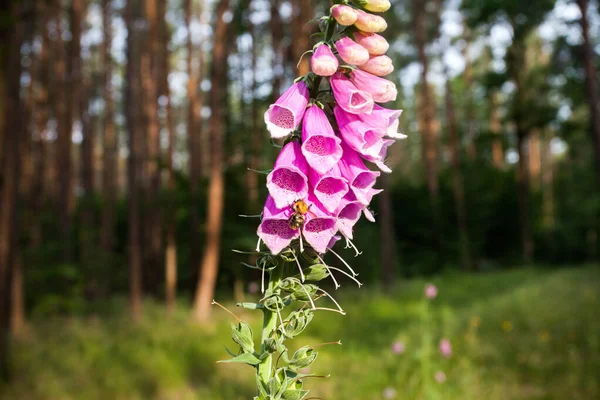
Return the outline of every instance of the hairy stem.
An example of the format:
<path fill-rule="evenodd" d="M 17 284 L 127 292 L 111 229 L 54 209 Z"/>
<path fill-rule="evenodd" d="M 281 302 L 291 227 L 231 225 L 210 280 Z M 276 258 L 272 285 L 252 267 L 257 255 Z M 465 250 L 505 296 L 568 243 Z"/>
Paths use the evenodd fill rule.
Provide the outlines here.
<path fill-rule="evenodd" d="M 264 308 L 263 311 L 264 317 L 261 341 L 261 355 L 265 350 L 265 341 L 272 336 L 273 332 L 277 325 L 277 313 Z M 273 356 L 270 355 L 258 365 L 258 375 L 262 382 L 267 383 L 271 377 L 272 361 Z M 266 293 L 271 295 L 273 291 L 281 281 L 285 264 L 284 264 L 274 269 L 270 274 L 269 284 Z"/>

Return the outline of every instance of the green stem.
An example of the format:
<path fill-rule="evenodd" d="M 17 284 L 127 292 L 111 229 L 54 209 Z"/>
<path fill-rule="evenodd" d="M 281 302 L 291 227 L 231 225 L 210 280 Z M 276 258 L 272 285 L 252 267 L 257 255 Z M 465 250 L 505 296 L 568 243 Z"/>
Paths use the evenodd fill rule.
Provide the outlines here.
<path fill-rule="evenodd" d="M 277 325 L 277 313 L 264 308 L 263 311 L 264 317 L 261 341 L 261 355 L 265 350 L 265 340 L 271 337 Z M 271 377 L 272 361 L 273 356 L 271 354 L 258 365 L 258 375 L 262 382 L 267 383 Z M 276 267 L 271 273 L 266 294 L 273 293 L 273 291 L 281 281 L 285 265 Z"/>

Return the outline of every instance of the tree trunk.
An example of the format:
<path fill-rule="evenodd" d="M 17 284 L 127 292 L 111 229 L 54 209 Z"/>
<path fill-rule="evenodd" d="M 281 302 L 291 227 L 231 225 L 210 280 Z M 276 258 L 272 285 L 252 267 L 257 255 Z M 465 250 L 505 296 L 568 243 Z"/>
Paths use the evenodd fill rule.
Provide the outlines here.
<path fill-rule="evenodd" d="M 146 17 L 148 28 L 142 51 L 142 78 L 144 106 L 144 115 L 147 126 L 146 130 L 147 134 L 145 139 L 147 151 L 144 170 L 146 181 L 144 216 L 145 247 L 143 247 L 144 253 L 144 264 L 148 286 L 154 293 L 159 288 L 162 269 L 160 264 L 162 249 L 162 233 L 160 221 L 160 206 L 158 202 L 160 185 L 160 173 L 159 169 L 160 149 L 158 106 L 158 86 L 160 79 L 158 72 L 160 46 L 158 34 L 158 25 L 157 0 L 144 0 Z"/>
<path fill-rule="evenodd" d="M 463 269 L 470 270 L 474 269 L 471 252 L 470 240 L 469 239 L 467 223 L 467 214 L 463 181 L 460 163 L 460 140 L 458 136 L 456 118 L 451 83 L 446 73 L 446 91 L 445 95 L 446 109 L 448 144 L 451 158 L 452 178 L 452 186 L 457 220 L 457 224 L 459 232 L 460 258 Z"/>
<path fill-rule="evenodd" d="M 298 63 L 298 75 L 301 76 L 305 75 L 310 72 L 309 57 L 306 56 L 302 57 L 303 53 L 309 48 L 309 39 L 314 25 L 306 23 L 314 17 L 314 9 L 311 0 L 292 0 L 292 7 L 293 7 L 291 28 L 292 30 L 292 40 L 293 46 L 292 51 L 292 55 L 294 66 Z"/>
<path fill-rule="evenodd" d="M 533 129 L 527 139 L 528 168 L 530 187 L 535 191 L 539 190 L 541 186 L 542 158 L 542 152 L 541 133 L 539 129 Z"/>
<path fill-rule="evenodd" d="M 503 168 L 505 164 L 503 142 L 501 136 L 501 119 L 499 107 L 499 95 L 496 91 L 492 91 L 490 98 L 490 111 L 489 130 L 493 137 L 492 140 L 492 158 L 494 166 L 499 169 Z"/>
<path fill-rule="evenodd" d="M 11 307 L 10 328 L 13 336 L 20 336 L 23 332 L 25 328 L 25 315 L 24 292 L 24 282 L 23 273 L 22 256 L 20 252 L 16 251 L 14 258 L 12 275 L 11 290 Z"/>
<path fill-rule="evenodd" d="M 223 142 L 225 134 L 225 116 L 224 109 L 227 105 L 224 100 L 227 89 L 227 62 L 228 54 L 227 49 L 229 24 L 223 21 L 223 16 L 229 6 L 229 0 L 220 0 L 216 8 L 212 65 L 211 70 L 211 76 L 212 88 L 210 98 L 210 104 L 212 112 L 210 123 L 211 151 L 211 160 L 210 181 L 208 191 L 207 222 L 206 239 L 203 258 L 200 269 L 200 278 L 197 285 L 194 303 L 194 316 L 196 320 L 205 320 L 209 315 L 215 288 L 219 263 L 224 195 L 223 156 Z"/>
<path fill-rule="evenodd" d="M 171 38 L 168 25 L 166 18 L 166 0 L 158 0 L 158 15 L 162 16 L 159 20 L 159 39 L 162 45 L 160 51 L 159 61 L 160 96 L 164 96 L 167 99 L 165 108 L 166 120 L 165 127 L 168 133 L 168 145 L 166 157 L 166 166 L 168 178 L 167 188 L 174 196 L 176 191 L 175 170 L 174 172 L 173 160 L 175 145 L 175 130 L 172 112 L 171 97 L 168 79 L 170 68 L 170 53 L 168 47 Z M 176 306 L 177 284 L 177 247 L 176 234 L 175 207 L 172 206 L 166 216 L 167 223 L 166 234 L 165 269 L 165 290 L 167 310 L 170 314 L 174 313 Z"/>
<path fill-rule="evenodd" d="M 553 229 L 555 220 L 554 215 L 554 172 L 554 163 L 551 148 L 552 133 L 550 129 L 547 129 L 543 139 L 542 148 L 541 168 L 542 178 L 542 199 L 543 221 L 544 227 L 549 230 Z"/>
<path fill-rule="evenodd" d="M 199 84 L 203 66 L 201 60 L 198 64 L 198 68 L 194 68 L 194 49 L 191 34 L 191 28 L 195 12 L 193 5 L 192 0 L 185 0 L 184 6 L 186 17 L 186 25 L 188 29 L 187 46 L 187 69 L 188 77 L 187 96 L 188 100 L 187 121 L 187 131 L 189 152 L 190 200 L 190 263 L 192 270 L 196 269 L 200 263 L 199 229 L 200 221 L 198 206 L 200 198 L 200 182 L 202 170 L 200 142 L 201 136 L 201 130 L 200 115 L 196 113 L 201 109 L 200 100 L 198 94 Z"/>
<path fill-rule="evenodd" d="M 114 106 L 112 84 L 112 59 L 111 55 L 112 31 L 111 0 L 102 0 L 103 41 L 101 46 L 103 71 L 102 76 L 102 81 L 104 104 L 103 127 L 103 153 L 102 186 L 103 203 L 101 219 L 101 231 L 100 235 L 101 247 L 105 255 L 112 255 L 114 244 L 114 235 L 115 215 L 117 188 L 116 182 L 118 173 L 117 168 L 117 134 L 114 122 Z"/>
<path fill-rule="evenodd" d="M 281 84 L 284 73 L 284 67 L 282 51 L 282 39 L 284 38 L 283 27 L 279 10 L 280 0 L 270 0 L 270 11 L 271 17 L 269 21 L 272 43 L 273 54 L 272 65 L 273 74 L 271 100 L 273 103 L 279 98 L 281 91 Z"/>
<path fill-rule="evenodd" d="M 438 157 L 437 141 L 437 124 L 435 118 L 436 107 L 435 100 L 428 82 L 428 77 L 429 61 L 425 49 L 426 43 L 425 8 L 425 2 L 422 0 L 413 0 L 413 23 L 415 40 L 419 61 L 422 64 L 419 103 L 419 110 L 421 110 L 418 118 L 419 132 L 421 133 L 422 153 L 425 170 L 426 180 L 429 192 L 433 219 L 433 223 L 434 239 L 438 248 L 441 238 L 441 222 L 439 204 Z"/>
<path fill-rule="evenodd" d="M 583 59 L 585 71 L 586 87 L 590 117 L 592 138 L 594 145 L 596 165 L 596 173 L 597 185 L 600 185 L 600 98 L 598 81 L 596 68 L 594 64 L 595 54 L 589 34 L 588 8 L 589 0 L 576 0 L 581 12 L 580 24 L 583 38 Z"/>
<path fill-rule="evenodd" d="M 532 235 L 530 217 L 529 181 L 526 141 L 527 136 L 518 125 L 517 128 L 518 150 L 519 157 L 517 175 L 517 184 L 519 211 L 519 220 L 521 232 L 523 259 L 525 263 L 530 263 L 533 259 L 534 245 Z"/>
<path fill-rule="evenodd" d="M 16 253 L 16 220 L 18 213 L 18 201 L 19 181 L 21 162 L 20 141 L 23 135 L 22 107 L 20 96 L 21 55 L 20 51 L 25 35 L 26 18 L 22 15 L 22 4 L 14 2 L 10 6 L 12 24 L 0 31 L 2 42 L 9 45 L 0 47 L 0 70 L 6 83 L 5 92 L 1 94 L 5 101 L 5 107 L 3 145 L 3 182 L 0 200 L 1 207 L 0 212 L 0 382 L 8 379 L 8 349 L 9 309 L 13 260 Z"/>
<path fill-rule="evenodd" d="M 133 319 L 139 319 L 142 307 L 142 262 L 140 212 L 140 189 L 141 177 L 140 158 L 144 124 L 142 104 L 141 59 L 141 46 L 140 33 L 136 26 L 136 21 L 141 18 L 141 5 L 139 0 L 130 0 L 126 7 L 125 19 L 128 32 L 127 43 L 128 58 L 126 75 L 127 89 L 126 95 L 127 113 L 127 124 L 129 136 L 128 181 L 129 200 L 128 205 L 128 241 L 130 306 Z"/>
<path fill-rule="evenodd" d="M 464 73 L 466 97 L 465 101 L 467 129 L 467 141 L 466 152 L 470 161 L 474 161 L 476 159 L 477 151 L 475 139 L 477 131 L 477 123 L 475 115 L 475 109 L 473 97 L 473 78 L 472 65 L 469 53 L 470 43 L 470 33 L 465 24 L 464 29 L 464 35 L 465 45 L 463 49 L 463 57 L 465 60 L 465 66 Z"/>
<path fill-rule="evenodd" d="M 380 178 L 380 184 L 383 191 L 378 197 L 380 212 L 379 218 L 381 241 L 382 287 L 388 291 L 392 289 L 396 280 L 396 270 L 397 262 L 395 236 L 393 221 L 394 220 L 391 193 L 391 187 L 389 183 L 389 175 L 383 173 Z"/>

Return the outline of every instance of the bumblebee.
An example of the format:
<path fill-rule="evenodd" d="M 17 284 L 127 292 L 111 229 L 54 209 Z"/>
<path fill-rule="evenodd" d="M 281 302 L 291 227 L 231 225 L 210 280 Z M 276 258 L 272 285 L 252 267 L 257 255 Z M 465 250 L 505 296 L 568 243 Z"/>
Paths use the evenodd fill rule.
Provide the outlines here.
<path fill-rule="evenodd" d="M 306 202 L 302 200 L 296 200 L 291 206 L 293 211 L 289 218 L 288 223 L 291 229 L 297 230 L 302 228 L 306 221 L 306 214 L 309 213 L 310 206 Z"/>

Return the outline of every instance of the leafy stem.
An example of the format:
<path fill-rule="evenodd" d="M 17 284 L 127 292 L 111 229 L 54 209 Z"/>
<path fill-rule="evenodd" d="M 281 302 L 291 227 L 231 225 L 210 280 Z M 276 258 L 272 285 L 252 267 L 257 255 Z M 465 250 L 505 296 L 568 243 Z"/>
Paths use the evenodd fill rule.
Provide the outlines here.
<path fill-rule="evenodd" d="M 274 331 L 277 325 L 277 313 L 272 311 L 267 308 L 263 308 L 264 317 L 261 341 L 261 353 L 266 352 L 266 340 L 272 337 Z M 272 361 L 273 355 L 269 354 L 258 366 L 258 375 L 262 382 L 266 384 L 271 377 L 272 367 Z M 282 279 L 283 271 L 285 268 L 285 263 L 282 263 L 282 265 L 275 268 L 270 272 L 270 277 L 266 294 L 269 295 L 273 293 L 274 289 L 278 286 Z"/>

